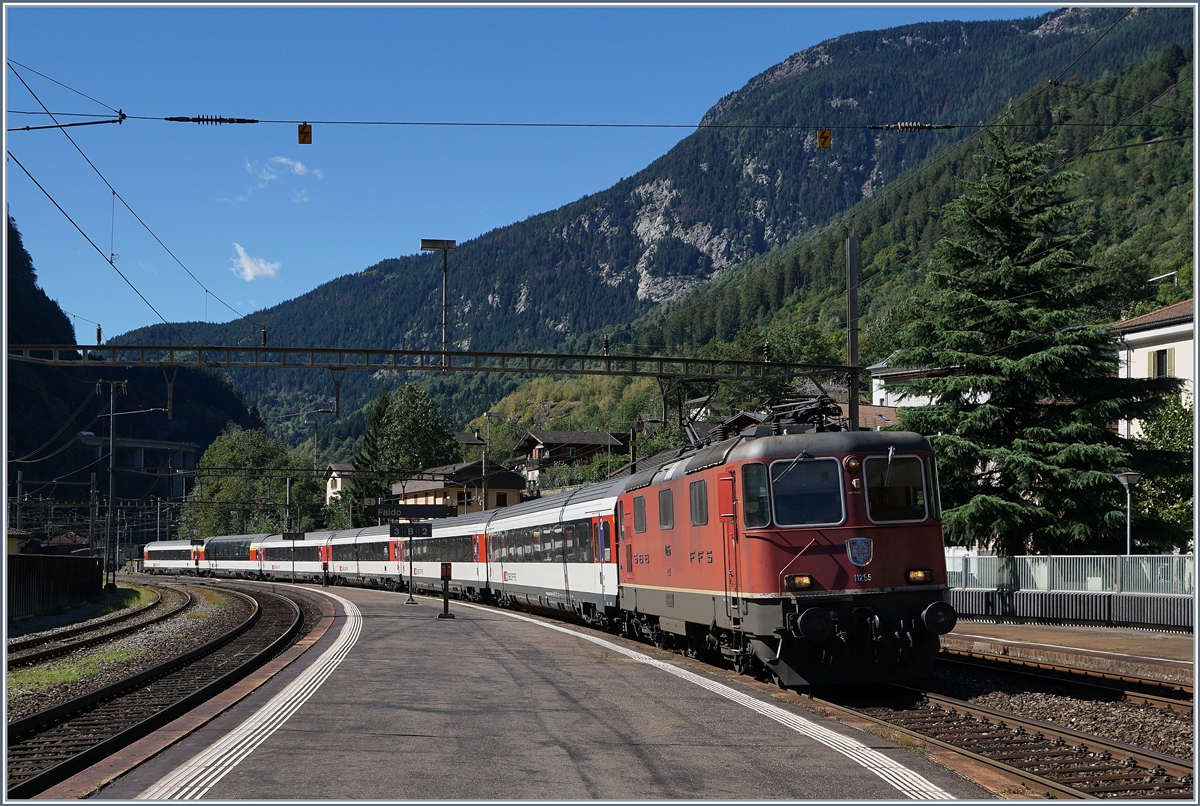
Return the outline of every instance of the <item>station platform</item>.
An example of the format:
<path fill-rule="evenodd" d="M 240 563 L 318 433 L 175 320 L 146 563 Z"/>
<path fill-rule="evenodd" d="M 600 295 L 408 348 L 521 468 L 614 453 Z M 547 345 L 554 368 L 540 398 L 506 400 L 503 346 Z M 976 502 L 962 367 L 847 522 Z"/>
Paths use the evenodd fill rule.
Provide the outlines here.
<path fill-rule="evenodd" d="M 1117 627 L 1065 626 L 1016 623 L 996 623 L 960 620 L 954 630 L 941 638 L 943 648 L 1018 658 L 1025 660 L 1068 664 L 1112 673 L 1142 676 L 1189 684 L 1194 680 L 1195 642 L 1192 634 Z"/>
<path fill-rule="evenodd" d="M 331 626 L 300 658 L 225 711 L 87 793 L 74 789 L 71 796 L 119 799 L 307 800 L 311 799 L 574 800 L 706 799 L 797 800 L 989 799 L 998 794 L 912 748 L 791 705 L 767 691 L 741 685 L 699 664 L 624 639 L 542 618 L 451 602 L 454 619 L 441 619 L 442 601 L 418 596 L 416 605 L 404 605 L 404 594 L 344 588 L 301 589 L 331 602 Z"/>

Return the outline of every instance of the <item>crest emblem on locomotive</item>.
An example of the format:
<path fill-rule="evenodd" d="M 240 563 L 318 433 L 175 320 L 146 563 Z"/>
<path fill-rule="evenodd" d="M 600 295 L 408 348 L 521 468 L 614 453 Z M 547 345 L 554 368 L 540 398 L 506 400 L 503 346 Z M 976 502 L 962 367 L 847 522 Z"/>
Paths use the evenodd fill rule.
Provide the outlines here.
<path fill-rule="evenodd" d="M 845 543 L 846 551 L 850 562 L 856 566 L 863 567 L 869 564 L 873 557 L 873 542 L 871 538 L 856 537 L 847 540 Z"/>

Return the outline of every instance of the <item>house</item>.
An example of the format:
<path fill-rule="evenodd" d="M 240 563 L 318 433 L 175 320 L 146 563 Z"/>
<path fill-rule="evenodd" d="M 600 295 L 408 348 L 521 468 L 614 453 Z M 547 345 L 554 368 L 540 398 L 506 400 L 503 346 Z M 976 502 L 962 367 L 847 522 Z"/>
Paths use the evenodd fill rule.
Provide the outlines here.
<path fill-rule="evenodd" d="M 881 362 L 867 367 L 871 380 L 871 393 L 869 405 L 894 409 L 901 406 L 928 406 L 933 404 L 932 397 L 928 395 L 915 395 L 904 392 L 897 386 L 925 377 L 937 376 L 946 374 L 946 370 L 929 370 L 893 367 L 890 363 L 891 357 Z M 868 427 L 867 421 L 863 420 L 860 409 L 860 423 L 863 428 Z"/>
<path fill-rule="evenodd" d="M 541 470 L 553 464 L 585 464 L 594 460 L 597 453 L 610 453 L 614 455 L 624 455 L 627 451 L 627 444 L 617 435 L 606 432 L 566 431 L 528 431 L 514 448 L 514 455 L 524 455 L 526 476 L 531 484 L 536 482 Z"/>
<path fill-rule="evenodd" d="M 19 553 L 23 544 L 30 540 L 32 534 L 28 531 L 10 526 L 7 531 L 7 554 L 15 554 Z"/>
<path fill-rule="evenodd" d="M 464 432 L 455 432 L 454 436 L 456 443 L 462 446 L 463 457 L 468 460 L 476 458 L 482 458 L 482 452 L 487 447 L 487 442 L 479 436 L 478 430 L 472 433 Z"/>
<path fill-rule="evenodd" d="M 1120 377 L 1131 378 L 1177 377 L 1184 381 L 1183 395 L 1193 395 L 1195 388 L 1194 312 L 1194 300 L 1190 299 L 1118 323 L 1114 329 L 1120 338 Z M 1125 437 L 1138 437 L 1141 432 L 1137 421 L 1121 421 L 1118 432 Z"/>
<path fill-rule="evenodd" d="M 486 486 L 489 511 L 518 503 L 527 483 L 521 475 L 490 462 L 485 482 L 482 459 L 425 469 L 421 475 L 440 477 L 436 480 L 415 479 L 392 485 L 392 492 L 400 504 L 442 504 L 457 505 L 459 515 L 482 510 L 484 490 Z"/>
<path fill-rule="evenodd" d="M 355 468 L 353 463 L 329 463 L 324 475 L 326 482 L 326 505 L 330 504 L 335 498 L 339 498 Z"/>

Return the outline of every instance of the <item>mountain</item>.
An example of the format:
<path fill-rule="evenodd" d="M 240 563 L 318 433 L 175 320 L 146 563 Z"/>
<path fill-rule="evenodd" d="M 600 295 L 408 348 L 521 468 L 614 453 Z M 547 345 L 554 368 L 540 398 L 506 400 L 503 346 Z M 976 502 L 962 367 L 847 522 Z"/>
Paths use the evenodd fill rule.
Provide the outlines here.
<path fill-rule="evenodd" d="M 73 500 L 81 499 L 79 487 L 56 485 L 48 480 L 88 481 L 89 472 L 95 472 L 100 491 L 107 490 L 107 460 L 99 461 L 94 450 L 80 445 L 77 437 L 83 430 L 108 435 L 108 390 L 97 393 L 98 380 L 128 380 L 128 395 L 118 397 L 118 411 L 128 412 L 116 419 L 117 437 L 197 443 L 203 450 L 230 421 L 247 428 L 263 424 L 227 379 L 209 371 L 184 368 L 174 378 L 172 419 L 159 410 L 167 405 L 167 382 L 160 370 L 136 368 L 115 370 L 84 366 L 52 367 L 10 360 L 6 390 L 9 479 L 15 481 L 17 471 L 24 471 L 24 479 L 48 482 L 25 487 L 33 496 Z M 39 287 L 32 257 L 25 248 L 15 221 L 9 216 L 7 251 L 8 340 L 10 344 L 75 344 L 76 335 L 68 315 Z M 116 488 L 119 497 L 140 498 L 167 494 L 165 480 L 119 473 Z"/>
<path fill-rule="evenodd" d="M 643 170 L 608 189 L 460 244 L 450 268 L 451 337 L 460 349 L 565 350 L 594 346 L 598 330 L 630 321 L 818 228 L 974 130 L 969 128 L 903 133 L 862 128 L 905 121 L 972 126 L 986 122 L 1012 100 L 1057 75 L 1087 50 L 1064 79 L 1093 80 L 1148 59 L 1172 42 L 1191 47 L 1192 19 L 1187 9 L 1138 9 L 1105 34 L 1123 9 L 1070 9 L 1015 21 L 927 23 L 837 37 L 796 54 L 717 102 L 702 119 L 704 126 Z M 427 348 L 440 344 L 438 307 L 440 255 L 387 259 L 253 316 L 268 327 L 272 345 Z M 327 406 L 333 384 L 317 373 L 236 373 L 234 382 L 266 413 Z M 193 344 L 257 344 L 258 330 L 240 321 L 221 325 L 182 323 L 175 326 Z M 511 381 L 455 381 L 448 390 L 476 410 Z M 383 379 L 350 372 L 342 391 L 343 410 L 360 407 Z M 173 343 L 166 326 L 150 326 L 114 339 L 124 343 Z M 833 148 L 817 149 L 815 127 L 833 128 Z"/>

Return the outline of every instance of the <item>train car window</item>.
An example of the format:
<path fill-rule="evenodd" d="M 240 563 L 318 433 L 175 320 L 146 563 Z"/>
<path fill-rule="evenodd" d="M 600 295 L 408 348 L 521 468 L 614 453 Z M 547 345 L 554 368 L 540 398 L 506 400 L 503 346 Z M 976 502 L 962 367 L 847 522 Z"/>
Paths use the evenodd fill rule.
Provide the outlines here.
<path fill-rule="evenodd" d="M 546 536 L 541 530 L 533 530 L 531 538 L 531 551 L 527 551 L 526 557 L 526 561 L 535 562 L 542 562 L 546 552 L 544 544 Z"/>
<path fill-rule="evenodd" d="M 612 529 L 610 523 L 602 521 L 600 526 L 601 530 L 601 538 L 602 556 L 603 562 L 612 562 Z"/>
<path fill-rule="evenodd" d="M 742 484 L 743 488 L 742 505 L 744 525 L 748 528 L 766 527 L 770 522 L 769 490 L 767 483 L 767 474 L 765 466 L 760 463 L 748 463 L 742 467 Z"/>
<path fill-rule="evenodd" d="M 689 505 L 690 523 L 694 526 L 706 525 L 709 521 L 707 490 L 706 480 L 702 479 L 689 484 Z"/>
<path fill-rule="evenodd" d="M 868 518 L 874 522 L 919 521 L 926 519 L 926 512 L 922 464 L 919 458 L 911 456 L 867 457 L 864 466 Z"/>
<path fill-rule="evenodd" d="M 646 521 L 645 500 L 644 496 L 635 496 L 633 501 L 634 517 L 634 528 L 635 532 L 640 533 L 646 532 Z"/>
<path fill-rule="evenodd" d="M 784 460 L 772 463 L 771 472 L 773 510 L 776 524 L 780 526 L 823 525 L 840 523 L 844 518 L 844 497 L 841 491 L 841 475 L 839 462 L 832 459 L 805 459 L 800 461 Z"/>
<path fill-rule="evenodd" d="M 938 520 L 942 520 L 942 514 L 940 498 L 940 490 L 935 457 L 931 455 L 926 459 L 926 488 L 928 493 L 930 516 Z"/>
<path fill-rule="evenodd" d="M 576 562 L 577 558 L 575 555 L 575 543 L 574 526 L 571 524 L 564 524 L 562 528 L 563 552 L 563 557 L 565 562 Z"/>
<path fill-rule="evenodd" d="M 593 525 L 586 521 L 579 521 L 575 525 L 577 560 L 579 562 L 589 563 L 593 561 L 595 556 L 595 551 L 593 529 Z"/>
<path fill-rule="evenodd" d="M 660 528 L 664 530 L 672 530 L 674 525 L 673 504 L 673 491 L 670 489 L 663 489 L 658 492 L 659 515 Z"/>
<path fill-rule="evenodd" d="M 560 528 L 552 532 L 551 549 L 550 555 L 546 561 L 558 563 L 564 561 L 564 533 Z"/>
<path fill-rule="evenodd" d="M 191 549 L 150 549 L 150 558 L 154 560 L 186 560 L 191 559 Z"/>
<path fill-rule="evenodd" d="M 603 553 L 601 532 L 602 526 L 599 520 L 592 527 L 591 558 L 602 557 Z"/>

